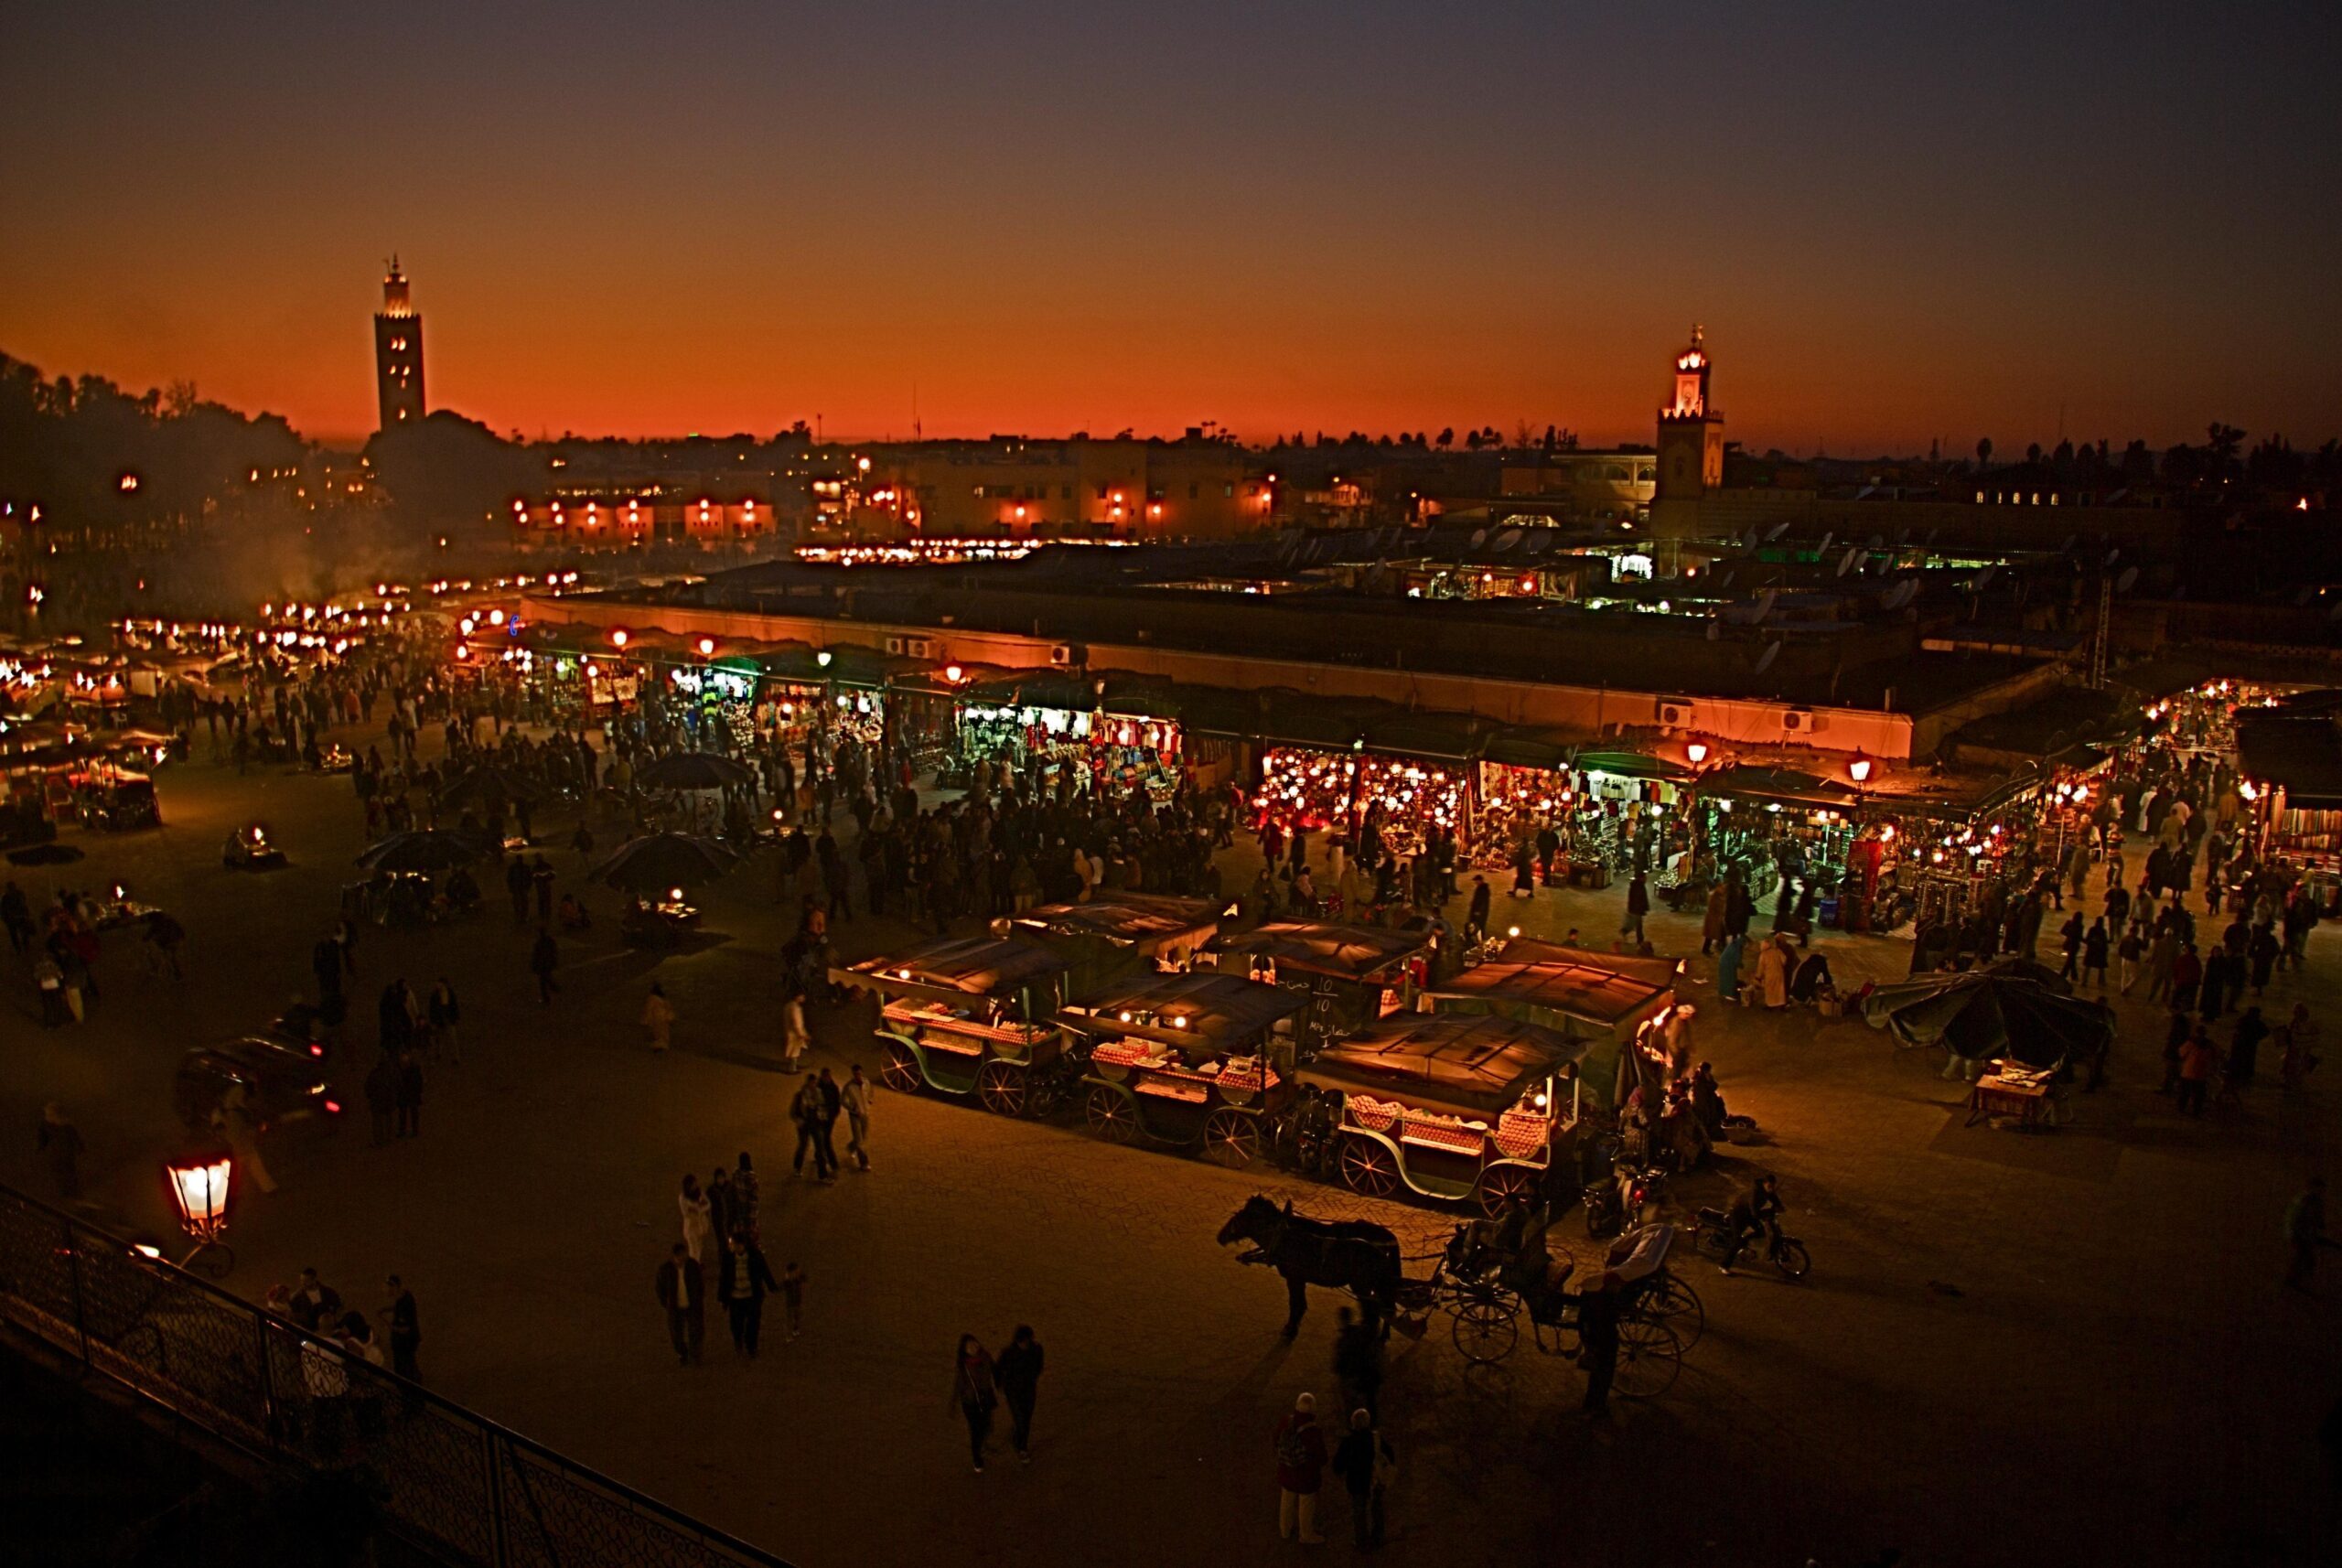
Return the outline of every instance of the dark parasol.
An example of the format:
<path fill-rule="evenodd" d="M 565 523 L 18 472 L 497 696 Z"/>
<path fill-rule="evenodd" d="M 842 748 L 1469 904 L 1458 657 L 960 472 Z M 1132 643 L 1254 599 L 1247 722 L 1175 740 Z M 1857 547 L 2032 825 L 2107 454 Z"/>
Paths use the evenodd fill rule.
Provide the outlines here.
<path fill-rule="evenodd" d="M 728 757 L 704 752 L 687 752 L 669 755 L 643 767 L 637 775 L 639 784 L 652 789 L 703 789 L 744 786 L 755 780 L 752 769 Z"/>
<path fill-rule="evenodd" d="M 2040 981 L 2004 971 L 1991 969 L 1961 972 L 1930 974 L 1876 988 L 1864 1004 L 1864 1020 L 1916 1045 L 1939 1045 L 1967 1059 L 2011 1058 L 2035 1068 L 2049 1068 L 2065 1059 L 2086 1060 L 2111 1040 L 2111 1015 L 2094 1004 L 2063 993 Z"/>
<path fill-rule="evenodd" d="M 678 832 L 662 832 L 629 840 L 592 872 L 593 878 L 618 889 L 655 896 L 671 888 L 695 886 L 721 877 L 737 863 L 737 855 L 714 840 Z"/>
<path fill-rule="evenodd" d="M 471 863 L 489 853 L 486 839 L 457 830 L 418 830 L 392 834 L 371 846 L 355 860 L 364 870 L 400 873 L 429 873 L 447 870 Z"/>

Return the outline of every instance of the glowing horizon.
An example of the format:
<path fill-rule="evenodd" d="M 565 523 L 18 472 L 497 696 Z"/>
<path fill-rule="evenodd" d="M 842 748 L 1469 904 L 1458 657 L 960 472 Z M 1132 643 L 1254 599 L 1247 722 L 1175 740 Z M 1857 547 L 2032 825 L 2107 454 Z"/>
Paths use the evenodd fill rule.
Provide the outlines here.
<path fill-rule="evenodd" d="M 844 16 L 715 5 L 681 28 L 607 2 L 571 7 L 557 27 L 430 5 L 278 26 L 265 13 L 193 14 L 148 3 L 11 16 L 1 99 L 0 209 L 21 241 L 0 252 L 0 349 L 55 374 L 99 373 L 135 390 L 188 378 L 203 395 L 344 444 L 372 430 L 371 330 L 382 257 L 398 250 L 424 321 L 430 403 L 523 435 L 771 435 L 800 418 L 842 439 L 948 435 L 1167 435 L 1212 420 L 1242 437 L 1557 424 L 1590 445 L 1648 441 L 1690 324 L 1707 324 L 1727 436 L 1755 450 L 1969 454 L 1981 435 L 2009 456 L 2035 440 L 2198 441 L 2213 419 L 2311 445 L 2342 430 L 2342 308 L 2325 282 L 2342 249 L 2327 102 L 2334 38 L 2310 18 L 2258 16 L 2130 32 L 2050 15 L 2007 50 L 1950 22 L 1852 11 L 1800 31 L 1735 13 L 1652 19 L 1487 4 L 1448 16 L 1379 3 L 1212 15 L 1015 3 L 981 17 L 929 4 L 879 5 Z"/>

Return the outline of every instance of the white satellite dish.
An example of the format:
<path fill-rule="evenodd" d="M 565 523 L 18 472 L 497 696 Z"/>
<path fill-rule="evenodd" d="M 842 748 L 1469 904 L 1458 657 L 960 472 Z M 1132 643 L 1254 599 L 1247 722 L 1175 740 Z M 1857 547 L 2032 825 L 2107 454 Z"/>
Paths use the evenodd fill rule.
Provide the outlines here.
<path fill-rule="evenodd" d="M 1790 520 L 1785 520 L 1776 525 L 1765 535 L 1765 542 L 1771 542 L 1779 540 L 1791 525 Z"/>
<path fill-rule="evenodd" d="M 1477 550 L 1483 546 L 1488 537 L 1488 530 L 1483 528 L 1474 530 L 1468 540 L 1469 547 Z"/>
<path fill-rule="evenodd" d="M 1834 529 L 1826 532 L 1815 549 L 1817 558 L 1826 554 L 1834 539 Z"/>
<path fill-rule="evenodd" d="M 2117 594 L 2127 594 L 2134 587 L 2140 575 L 2139 568 L 2134 565 L 2125 568 L 2118 576 L 2113 586 Z"/>
<path fill-rule="evenodd" d="M 1993 563 L 1983 567 L 1971 581 L 1971 589 L 1980 592 L 1990 585 L 1995 578 L 1998 569 L 1998 563 Z"/>
<path fill-rule="evenodd" d="M 1778 654 L 1782 643 L 1777 640 L 1767 643 L 1755 663 L 1754 673 L 1762 674 L 1767 671 Z"/>
<path fill-rule="evenodd" d="M 1753 618 L 1756 623 L 1761 624 L 1774 608 L 1778 597 L 1778 589 L 1767 586 L 1760 595 L 1756 602 Z"/>
<path fill-rule="evenodd" d="M 1836 575 L 1841 577 L 1846 576 L 1861 558 L 1861 547 L 1850 545 L 1839 564 Z"/>

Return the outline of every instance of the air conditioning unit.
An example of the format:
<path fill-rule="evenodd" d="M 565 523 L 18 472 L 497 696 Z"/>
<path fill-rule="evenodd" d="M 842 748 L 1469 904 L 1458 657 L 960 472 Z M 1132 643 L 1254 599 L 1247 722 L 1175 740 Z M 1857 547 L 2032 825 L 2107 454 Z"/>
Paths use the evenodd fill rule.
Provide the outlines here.
<path fill-rule="evenodd" d="M 1086 650 L 1079 645 L 1068 644 L 1052 645 L 1049 655 L 1049 660 L 1052 665 L 1060 667 L 1079 665 L 1086 662 Z"/>
<path fill-rule="evenodd" d="M 1658 707 L 1659 724 L 1665 730 L 1681 730 L 1692 727 L 1696 717 L 1695 705 L 1689 700 L 1662 700 Z"/>
<path fill-rule="evenodd" d="M 1811 736 L 1822 727 L 1821 720 L 1810 710 L 1800 708 L 1791 708 L 1781 714 L 1781 726 L 1786 735 Z"/>
<path fill-rule="evenodd" d="M 885 645 L 886 652 L 891 655 L 925 659 L 933 657 L 933 640 L 927 638 L 905 636 L 887 636 Z"/>

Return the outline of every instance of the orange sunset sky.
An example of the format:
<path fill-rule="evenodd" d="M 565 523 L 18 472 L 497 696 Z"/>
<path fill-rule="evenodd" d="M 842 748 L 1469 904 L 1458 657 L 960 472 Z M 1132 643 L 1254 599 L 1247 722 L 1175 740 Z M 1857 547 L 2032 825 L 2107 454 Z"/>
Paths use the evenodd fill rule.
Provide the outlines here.
<path fill-rule="evenodd" d="M 0 26 L 0 349 L 57 373 L 99 372 L 136 387 L 191 377 L 205 395 L 347 439 L 371 427 L 370 314 L 385 254 L 399 251 L 424 318 L 430 403 L 528 434 L 769 433 L 800 417 L 856 437 L 926 434 L 1172 432 L 1211 418 L 1243 434 L 1559 423 L 1592 441 L 1648 440 L 1671 356 L 1695 318 L 1707 324 L 1730 435 L 1753 446 L 1851 453 L 2057 438 L 2198 439 L 2212 418 L 2311 442 L 2342 431 L 2335 22 L 2311 6 L 2175 12 L 2159 27 L 2079 6 L 1918 16 L 1904 7 L 1821 6 L 1794 35 L 1738 6 L 1676 5 L 1661 19 L 1550 5 L 994 5 L 395 6 L 342 14 L 291 5 L 12 7 Z"/>

